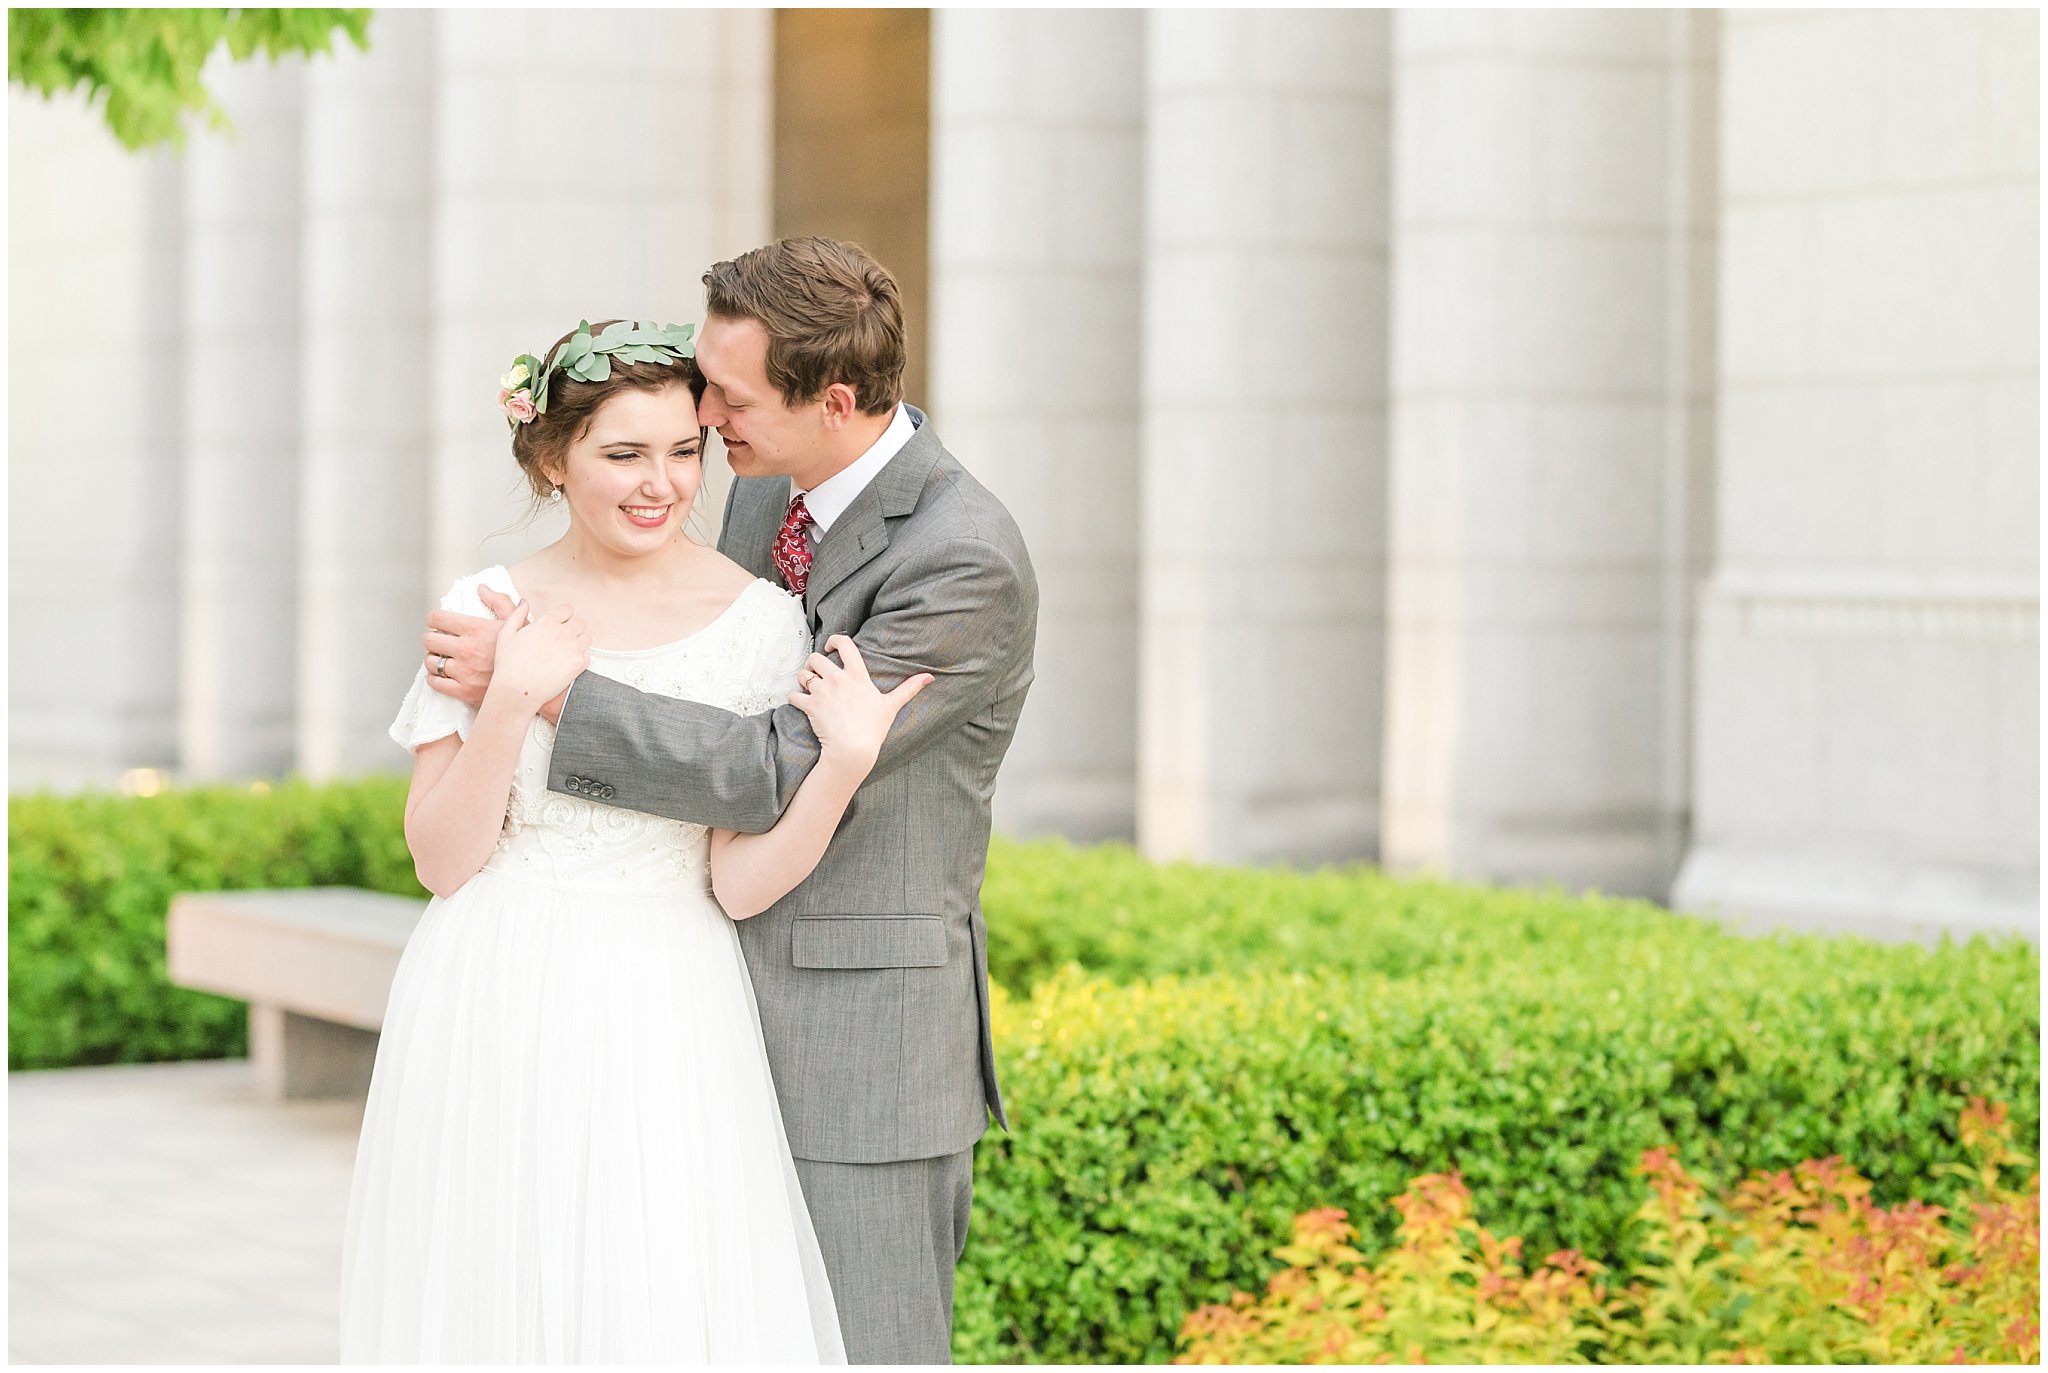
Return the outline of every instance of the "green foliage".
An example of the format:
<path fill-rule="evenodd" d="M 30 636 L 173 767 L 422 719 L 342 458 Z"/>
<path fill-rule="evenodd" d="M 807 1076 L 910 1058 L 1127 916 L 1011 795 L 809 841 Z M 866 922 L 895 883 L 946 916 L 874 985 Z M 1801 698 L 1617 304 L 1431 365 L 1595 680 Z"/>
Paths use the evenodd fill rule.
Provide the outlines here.
<path fill-rule="evenodd" d="M 992 1132 L 979 1146 L 974 1233 L 958 1278 L 955 1355 L 960 1362 L 1158 1361 L 1169 1356 L 1183 1312 L 1260 1284 L 1267 1254 L 1288 1238 L 1292 1215 L 1327 1198 L 1391 1196 L 1415 1176 L 1457 1168 L 1485 1214 L 1539 1254 L 1571 1247 L 1604 1264 L 1626 1267 L 1641 1256 L 1629 1229 L 1640 1191 L 1632 1172 L 1644 1149 L 1682 1140 L 1689 1165 L 1718 1180 L 1832 1153 L 1868 1161 L 1878 1200 L 1953 1200 L 1954 1181 L 1927 1183 L 1937 1166 L 1963 1159 L 1954 1121 L 1972 1094 L 2008 1100 L 2024 1138 L 2039 1137 L 2039 998 L 2036 950 L 2020 940 L 1929 948 L 1844 939 L 1675 938 L 1669 945 L 1622 941 L 1597 958 L 1583 932 L 1575 959 L 1507 956 L 1407 977 L 1361 972 L 1212 974 L 1119 985 L 1071 969 L 1046 981 L 1027 999 L 997 998 L 996 1042 L 1015 1133 Z M 1392 1237 L 1388 1216 L 1363 1220 L 1373 1245 Z"/>
<path fill-rule="evenodd" d="M 9 80 L 46 97 L 85 85 L 89 99 L 105 95 L 104 115 L 111 131 L 131 150 L 166 142 L 183 147 L 186 114 L 200 114 L 211 128 L 227 128 L 226 117 L 199 77 L 205 62 L 223 42 L 237 62 L 260 52 L 269 57 L 329 52 L 335 30 L 345 33 L 358 49 L 367 49 L 369 9 L 9 9 Z"/>
<path fill-rule="evenodd" d="M 234 787 L 203 788 L 148 797 L 13 797 L 9 808 L 9 1069 L 224 1056 L 246 1052 L 243 1003 L 171 986 L 166 976 L 164 920 L 172 894 L 182 891 L 347 885 L 422 897 L 401 832 L 404 778 L 375 778 L 321 787 L 295 781 L 260 791 Z"/>
<path fill-rule="evenodd" d="M 592 383 L 608 380 L 613 356 L 624 362 L 671 364 L 694 356 L 694 324 L 663 325 L 650 321 L 615 321 L 593 338 L 589 322 L 585 319 L 554 359 L 554 367 L 574 379 Z M 545 413 L 549 374 L 543 372 L 535 398 L 537 410 Z"/>
<path fill-rule="evenodd" d="M 671 365 L 694 356 L 694 324 L 658 324 L 652 321 L 615 321 L 593 337 L 589 320 L 581 320 L 577 330 L 557 350 L 551 363 L 530 354 L 520 354 L 501 380 L 501 403 L 513 428 L 547 412 L 552 380 L 557 371 L 582 383 L 608 381 L 614 356 L 622 363 Z"/>
<path fill-rule="evenodd" d="M 1330 1198 L 1393 1196 L 1413 1177 L 1458 1168 L 1483 1214 L 1543 1252 L 1571 1246 L 1615 1266 L 1645 1257 L 1630 1230 L 1642 1151 L 1678 1139 L 1692 1168 L 1717 1181 L 1834 1152 L 1868 1163 L 1877 1200 L 1954 1202 L 1958 1182 L 1925 1180 L 1964 1156 L 1953 1122 L 1972 1094 L 2008 1101 L 2022 1139 L 2039 1138 L 2038 951 L 2019 939 L 1928 948 L 1815 937 L 1743 938 L 1640 902 L 1393 878 L 1365 867 L 1308 874 L 1147 864 L 1125 849 L 996 842 L 985 888 L 1000 1065 L 1016 1133 L 994 1132 L 980 1145 L 973 1238 L 958 1276 L 955 1355 L 962 1361 L 1165 1360 L 1185 1312 L 1257 1285 L 1296 1213 Z M 176 891 L 341 884 L 420 896 L 402 834 L 403 777 L 314 786 L 208 788 L 144 798 L 15 797 L 10 814 L 10 1067 L 199 1057 L 242 1052 L 240 1004 L 169 987 L 163 975 L 163 914 Z M 1362 1221 L 1374 1244 L 1391 1236 L 1388 1216 Z"/>
<path fill-rule="evenodd" d="M 1680 948 L 1726 946 L 1737 938 L 1702 918 L 1678 917 L 1648 902 L 1602 896 L 1490 888 L 1423 877 L 1396 877 L 1363 865 L 1314 872 L 1150 863 L 1122 844 L 1077 848 L 1055 839 L 1022 844 L 994 841 L 982 897 L 989 929 L 991 974 L 1013 989 L 1027 989 L 1070 962 L 1120 982 L 1169 973 L 1337 969 L 1404 977 L 1465 975 L 1506 962 L 1567 968 L 1614 951 L 1653 961 Z"/>

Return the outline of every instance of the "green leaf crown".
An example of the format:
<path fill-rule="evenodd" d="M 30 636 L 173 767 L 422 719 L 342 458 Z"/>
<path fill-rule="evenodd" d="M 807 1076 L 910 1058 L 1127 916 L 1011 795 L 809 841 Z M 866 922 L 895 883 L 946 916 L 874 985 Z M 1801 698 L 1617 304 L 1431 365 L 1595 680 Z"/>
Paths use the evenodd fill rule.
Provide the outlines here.
<path fill-rule="evenodd" d="M 550 385 L 557 372 L 586 383 L 608 380 L 614 359 L 626 363 L 656 363 L 671 365 L 694 356 L 694 324 L 658 324 L 651 321 L 616 321 L 593 336 L 589 320 L 582 320 L 576 332 L 555 349 L 551 360 L 545 363 L 531 354 L 521 354 L 501 380 L 499 403 L 513 429 L 547 410 Z"/>

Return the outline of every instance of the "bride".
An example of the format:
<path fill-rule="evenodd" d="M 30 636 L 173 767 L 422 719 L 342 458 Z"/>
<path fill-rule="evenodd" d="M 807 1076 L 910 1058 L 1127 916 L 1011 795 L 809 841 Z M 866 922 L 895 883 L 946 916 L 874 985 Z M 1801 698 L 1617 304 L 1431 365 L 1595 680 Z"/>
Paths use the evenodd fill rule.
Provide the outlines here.
<path fill-rule="evenodd" d="M 566 334 L 543 358 L 522 357 L 502 382 L 514 456 L 539 499 L 567 507 L 568 532 L 526 561 L 459 579 L 441 605 L 483 617 L 480 585 L 521 599 L 499 632 L 495 673 L 478 711 L 414 682 L 391 733 L 415 755 L 404 826 L 421 882 L 435 893 L 405 949 L 392 987 L 361 1132 L 345 1227 L 340 1352 L 342 1362 L 845 1362 L 833 1300 L 785 1137 L 734 924 L 770 906 L 812 871 L 901 706 L 933 679 L 924 673 L 881 695 L 849 639 L 797 679 L 813 645 L 800 601 L 682 534 L 701 482 L 701 389 L 687 327 L 615 322 Z M 753 714 L 787 701 L 806 711 L 824 754 L 772 831 L 739 835 L 609 807 L 546 789 L 553 729 L 538 712 L 585 668 L 643 689 Z"/>

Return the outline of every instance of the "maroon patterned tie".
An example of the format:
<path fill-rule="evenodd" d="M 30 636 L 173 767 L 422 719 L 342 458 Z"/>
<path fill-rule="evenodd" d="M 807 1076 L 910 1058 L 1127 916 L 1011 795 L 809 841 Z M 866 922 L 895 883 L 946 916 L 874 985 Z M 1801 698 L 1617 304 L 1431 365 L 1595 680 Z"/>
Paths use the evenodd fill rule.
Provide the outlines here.
<path fill-rule="evenodd" d="M 792 497 L 784 523 L 773 544 L 773 560 L 789 589 L 800 597 L 805 592 L 813 556 L 804 537 L 803 528 L 810 520 L 802 495 Z"/>

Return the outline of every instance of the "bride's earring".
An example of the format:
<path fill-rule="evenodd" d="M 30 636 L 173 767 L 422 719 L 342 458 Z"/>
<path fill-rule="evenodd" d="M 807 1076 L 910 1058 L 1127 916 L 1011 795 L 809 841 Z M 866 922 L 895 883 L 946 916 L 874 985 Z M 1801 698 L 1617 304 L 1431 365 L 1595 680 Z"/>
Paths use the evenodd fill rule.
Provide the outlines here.
<path fill-rule="evenodd" d="M 562 496 L 562 489 L 560 485 L 554 485 L 550 490 L 548 498 L 551 501 L 559 501 Z"/>

